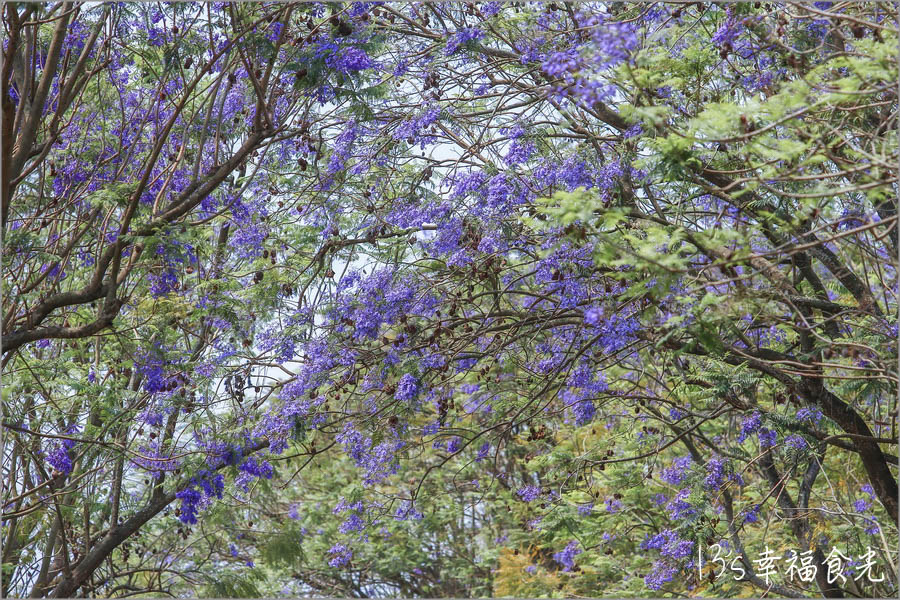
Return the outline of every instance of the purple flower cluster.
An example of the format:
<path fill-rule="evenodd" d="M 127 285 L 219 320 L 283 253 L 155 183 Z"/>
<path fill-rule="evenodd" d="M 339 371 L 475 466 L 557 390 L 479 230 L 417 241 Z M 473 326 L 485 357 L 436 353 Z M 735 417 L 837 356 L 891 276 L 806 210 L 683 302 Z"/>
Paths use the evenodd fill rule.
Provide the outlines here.
<path fill-rule="evenodd" d="M 685 456 L 674 459 L 671 465 L 663 470 L 659 478 L 671 485 L 678 485 L 682 483 L 686 477 L 690 468 L 694 464 L 690 456 Z"/>
<path fill-rule="evenodd" d="M 523 502 L 529 503 L 537 499 L 540 495 L 540 488 L 536 486 L 532 485 L 528 485 L 517 490 L 517 494 Z"/>
<path fill-rule="evenodd" d="M 335 70 L 342 73 L 353 73 L 373 68 L 377 65 L 368 55 L 364 50 L 354 47 L 346 47 L 330 55 L 326 60 L 326 65 Z"/>
<path fill-rule="evenodd" d="M 274 470 L 271 464 L 267 461 L 263 460 L 259 460 L 255 457 L 252 456 L 245 459 L 238 468 L 240 471 L 257 478 L 270 479 L 274 476 Z"/>
<path fill-rule="evenodd" d="M 332 153 L 327 168 L 327 174 L 333 175 L 344 169 L 347 161 L 350 157 L 352 148 L 359 134 L 359 129 L 354 121 L 350 121 L 345 129 L 334 141 Z"/>
<path fill-rule="evenodd" d="M 564 76 L 568 73 L 576 71 L 579 67 L 580 57 L 574 48 L 566 51 L 554 52 L 548 55 L 542 62 L 542 70 L 547 74 L 553 77 L 560 77 Z"/>
<path fill-rule="evenodd" d="M 419 392 L 419 381 L 412 375 L 407 373 L 402 376 L 398 382 L 394 397 L 398 400 L 407 402 L 415 399 Z"/>
<path fill-rule="evenodd" d="M 751 435 L 759 430 L 762 421 L 760 412 L 756 411 L 749 417 L 745 418 L 741 426 L 741 430 L 738 438 L 738 442 L 742 443 Z"/>
<path fill-rule="evenodd" d="M 344 534 L 361 531 L 366 527 L 366 524 L 362 517 L 357 513 L 351 513 L 339 527 L 339 532 Z"/>
<path fill-rule="evenodd" d="M 660 560 L 655 561 L 651 571 L 644 579 L 645 583 L 650 589 L 657 590 L 661 589 L 664 584 L 671 581 L 680 568 L 689 568 L 693 565 L 691 558 L 693 554 L 694 542 L 682 539 L 677 533 L 671 530 L 665 530 L 655 535 L 647 537 L 639 547 L 644 550 L 653 549 L 660 551 Z"/>
<path fill-rule="evenodd" d="M 613 22 L 605 21 L 602 15 L 591 15 L 583 20 L 583 26 L 591 27 L 591 38 L 596 50 L 595 60 L 602 69 L 611 68 L 629 59 L 631 55 L 639 46 L 638 32 L 640 24 L 633 22 Z"/>
<path fill-rule="evenodd" d="M 655 561 L 651 572 L 645 576 L 644 580 L 647 587 L 653 590 L 659 590 L 667 583 L 673 581 L 675 574 L 679 571 L 676 567 L 664 561 Z"/>
<path fill-rule="evenodd" d="M 602 323 L 603 313 L 603 307 L 592 307 L 584 311 L 584 320 L 587 325 L 594 326 L 598 326 Z"/>
<path fill-rule="evenodd" d="M 732 46 L 739 36 L 741 32 L 739 24 L 730 7 L 729 7 L 724 21 L 713 35 L 710 41 L 717 47 Z"/>
<path fill-rule="evenodd" d="M 743 523 L 754 523 L 758 521 L 759 513 L 762 507 L 762 504 L 757 504 L 752 507 L 743 513 Z"/>
<path fill-rule="evenodd" d="M 458 436 L 454 436 L 447 442 L 446 447 L 447 452 L 451 454 L 458 452 L 462 445 L 462 439 Z"/>
<path fill-rule="evenodd" d="M 331 557 L 328 563 L 330 567 L 337 568 L 342 567 L 348 564 L 351 560 L 353 555 L 351 550 L 343 544 L 338 543 L 328 550 L 328 553 Z"/>
<path fill-rule="evenodd" d="M 670 501 L 666 506 L 666 510 L 668 510 L 670 519 L 675 520 L 679 520 L 688 518 L 697 514 L 697 509 L 686 500 L 691 492 L 691 488 L 684 488 L 679 491 Z"/>
<path fill-rule="evenodd" d="M 181 466 L 182 461 L 178 459 L 173 459 L 170 454 L 161 451 L 160 445 L 158 441 L 154 440 L 145 445 L 138 447 L 138 454 L 131 459 L 132 463 L 146 470 L 152 474 L 154 478 L 161 478 L 164 473 L 173 471 Z"/>
<path fill-rule="evenodd" d="M 479 449 L 476 457 L 475 462 L 481 462 L 486 459 L 489 453 L 490 449 L 490 443 L 485 441 Z"/>
<path fill-rule="evenodd" d="M 200 470 L 190 481 L 189 485 L 184 489 L 176 493 L 176 498 L 181 501 L 179 519 L 186 524 L 195 524 L 197 520 L 197 515 L 204 504 L 214 498 L 222 498 L 224 490 L 224 476 L 207 470 Z"/>
<path fill-rule="evenodd" d="M 62 474 L 67 474 L 71 473 L 73 466 L 70 452 L 76 445 L 76 441 L 69 439 L 62 439 L 55 444 L 52 450 L 47 453 L 46 457 L 47 463 Z M 73 424 L 66 429 L 63 433 L 70 436 L 78 433 L 82 430 L 77 425 Z"/>
<path fill-rule="evenodd" d="M 762 448 L 767 448 L 775 446 L 777 442 L 777 433 L 773 430 L 765 428 L 760 428 L 758 435 L 760 446 Z"/>
<path fill-rule="evenodd" d="M 73 468 L 69 451 L 75 444 L 69 440 L 65 440 L 57 445 L 47 455 L 46 460 L 52 467 L 63 474 L 67 474 L 71 472 Z"/>
<path fill-rule="evenodd" d="M 869 511 L 875 500 L 874 488 L 869 484 L 865 484 L 861 486 L 861 491 L 869 497 L 857 499 L 854 503 L 854 510 L 858 513 L 865 513 Z M 874 517 L 865 516 L 864 521 L 868 525 L 865 531 L 868 535 L 878 535 L 880 531 L 880 527 L 877 521 Z"/>
<path fill-rule="evenodd" d="M 802 450 L 807 448 L 808 444 L 806 440 L 801 436 L 796 434 L 791 435 L 786 437 L 785 442 L 788 446 L 796 450 Z"/>
<path fill-rule="evenodd" d="M 431 138 L 425 134 L 426 130 L 434 124 L 438 119 L 440 115 L 440 108 L 435 106 L 428 109 L 417 117 L 403 121 L 395 130 L 391 136 L 396 140 L 409 140 L 413 144 L 419 144 L 423 149 Z"/>
<path fill-rule="evenodd" d="M 708 489 L 714 490 L 720 488 L 726 480 L 726 460 L 720 457 L 713 457 L 707 462 L 706 467 L 707 474 L 704 480 L 704 486 Z"/>
<path fill-rule="evenodd" d="M 516 140 L 511 146 L 505 158 L 506 165 L 512 166 L 519 165 L 527 162 L 534 154 L 536 150 L 535 144 L 527 140 L 523 141 Z"/>
<path fill-rule="evenodd" d="M 575 416 L 575 425 L 580 426 L 590 423 L 593 419 L 596 413 L 596 407 L 593 401 L 589 399 L 581 400 L 574 404 L 572 409 Z"/>
<path fill-rule="evenodd" d="M 795 416 L 801 422 L 808 422 L 813 424 L 817 424 L 822 420 L 823 416 L 822 412 L 817 407 L 805 407 L 798 410 Z"/>
<path fill-rule="evenodd" d="M 457 30 L 449 39 L 445 51 L 445 55 L 448 56 L 455 54 L 462 46 L 470 42 L 475 41 L 484 37 L 484 32 L 476 27 L 471 27 Z"/>
<path fill-rule="evenodd" d="M 369 486 L 381 481 L 397 471 L 399 467 L 395 453 L 405 445 L 403 441 L 396 439 L 389 439 L 373 446 L 373 439 L 365 436 L 355 428 L 353 424 L 348 422 L 341 433 L 336 436 L 336 440 L 343 445 L 346 452 L 364 472 L 364 483 Z"/>
<path fill-rule="evenodd" d="M 563 572 L 569 572 L 574 568 L 575 564 L 574 565 L 575 556 L 583 552 L 582 550 L 578 548 L 578 542 L 573 540 L 569 542 L 563 550 L 553 554 L 554 561 L 563 566 Z"/>
<path fill-rule="evenodd" d="M 400 521 L 405 521 L 409 519 L 420 520 L 424 518 L 424 515 L 420 512 L 416 510 L 412 502 L 408 501 L 404 501 L 398 508 L 395 514 L 395 520 Z"/>

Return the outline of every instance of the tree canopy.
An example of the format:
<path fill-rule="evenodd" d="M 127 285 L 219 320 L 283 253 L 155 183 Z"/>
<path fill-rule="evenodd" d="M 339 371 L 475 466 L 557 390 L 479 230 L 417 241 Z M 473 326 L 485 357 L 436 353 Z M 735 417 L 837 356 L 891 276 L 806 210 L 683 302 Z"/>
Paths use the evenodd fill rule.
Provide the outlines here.
<path fill-rule="evenodd" d="M 86 3 L 4 3 L 2 85 L 2 595 L 40 597 L 162 595 L 230 597 L 289 595 L 462 597 L 679 596 L 895 596 L 898 576 L 898 24 L 895 4 L 835 2 L 430 2 Z"/>

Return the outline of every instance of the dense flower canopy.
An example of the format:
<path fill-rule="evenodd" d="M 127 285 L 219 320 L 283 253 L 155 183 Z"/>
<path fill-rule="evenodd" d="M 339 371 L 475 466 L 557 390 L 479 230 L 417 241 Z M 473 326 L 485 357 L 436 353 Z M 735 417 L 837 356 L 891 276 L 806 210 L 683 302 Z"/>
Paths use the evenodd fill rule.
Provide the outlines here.
<path fill-rule="evenodd" d="M 3 594 L 16 596 L 261 595 L 425 596 L 892 596 L 897 593 L 898 191 L 897 15 L 882 3 L 486 2 L 54 3 L 4 4 L 2 101 L 3 367 Z M 781 563 L 774 577 L 757 559 L 771 550 Z"/>

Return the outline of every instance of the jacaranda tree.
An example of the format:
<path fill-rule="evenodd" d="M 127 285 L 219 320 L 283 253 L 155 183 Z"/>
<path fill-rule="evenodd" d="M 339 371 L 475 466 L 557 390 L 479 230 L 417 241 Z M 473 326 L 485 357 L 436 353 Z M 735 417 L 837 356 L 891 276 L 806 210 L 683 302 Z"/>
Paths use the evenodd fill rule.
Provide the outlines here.
<path fill-rule="evenodd" d="M 897 594 L 898 24 L 893 3 L 682 2 L 10 3 L 3 4 L 2 123 L 3 596 L 255 595 L 425 596 L 893 596 Z"/>

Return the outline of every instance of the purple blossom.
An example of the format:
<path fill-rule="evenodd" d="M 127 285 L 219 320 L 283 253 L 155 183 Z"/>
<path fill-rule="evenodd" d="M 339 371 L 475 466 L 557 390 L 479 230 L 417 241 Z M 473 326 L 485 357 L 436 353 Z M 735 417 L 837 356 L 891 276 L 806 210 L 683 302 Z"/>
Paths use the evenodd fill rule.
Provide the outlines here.
<path fill-rule="evenodd" d="M 670 467 L 663 470 L 659 478 L 671 485 L 680 485 L 687 475 L 687 472 L 693 463 L 691 457 L 687 456 L 674 459 Z"/>
<path fill-rule="evenodd" d="M 349 564 L 352 558 L 352 552 L 348 547 L 343 544 L 338 543 L 333 546 L 327 551 L 331 556 L 328 565 L 334 568 L 338 568 Z"/>
<path fill-rule="evenodd" d="M 458 452 L 462 444 L 462 440 L 459 436 L 455 436 L 448 441 L 446 447 L 447 452 L 451 454 Z"/>
<path fill-rule="evenodd" d="M 186 524 L 195 524 L 197 521 L 196 516 L 199 510 L 199 505 L 203 498 L 201 492 L 191 487 L 176 493 L 176 498 L 181 500 L 180 512 L 179 519 Z"/>
<path fill-rule="evenodd" d="M 743 523 L 754 523 L 758 521 L 758 516 L 762 506 L 760 504 L 756 504 L 744 513 L 743 519 Z"/>
<path fill-rule="evenodd" d="M 76 444 L 75 440 L 66 439 L 62 439 L 54 445 L 53 449 L 47 453 L 46 458 L 47 462 L 55 469 L 61 473 L 66 475 L 72 472 L 73 466 L 71 458 L 70 450 L 74 448 Z M 64 434 L 71 435 L 80 432 L 80 428 L 76 425 L 72 425 L 65 430 Z"/>
<path fill-rule="evenodd" d="M 188 487 L 176 493 L 176 498 L 181 500 L 179 519 L 186 524 L 193 524 L 197 522 L 196 518 L 202 504 L 209 502 L 213 498 L 221 498 L 224 491 L 224 476 L 202 469 L 190 480 Z"/>
<path fill-rule="evenodd" d="M 415 509 L 413 503 L 409 501 L 404 501 L 398 508 L 395 514 L 395 520 L 400 521 L 404 521 L 409 519 L 420 520 L 424 518 L 423 514 Z"/>
<path fill-rule="evenodd" d="M 372 485 L 383 480 L 397 471 L 399 467 L 396 457 L 396 452 L 404 446 L 404 442 L 397 439 L 387 439 L 378 444 L 373 446 L 373 440 L 359 432 L 352 423 L 348 422 L 341 433 L 334 438 L 343 446 L 346 453 L 363 469 L 364 475 L 363 481 L 367 485 Z"/>
<path fill-rule="evenodd" d="M 668 510 L 670 519 L 675 520 L 679 520 L 687 518 L 697 514 L 696 509 L 686 500 L 691 492 L 690 488 L 684 488 L 677 493 L 666 506 L 666 510 Z"/>
<path fill-rule="evenodd" d="M 274 469 L 268 461 L 263 460 L 261 461 L 252 456 L 245 459 L 240 465 L 238 470 L 254 477 L 267 479 L 271 479 L 274 474 Z"/>
<path fill-rule="evenodd" d="M 662 588 L 664 584 L 672 581 L 678 569 L 664 561 L 655 561 L 651 572 L 645 576 L 644 580 L 647 587 L 653 590 L 658 590 Z"/>
<path fill-rule="evenodd" d="M 178 279 L 176 271 L 171 267 L 166 267 L 159 273 L 152 273 L 147 276 L 150 283 L 150 292 L 155 297 L 159 297 L 167 295 L 173 291 L 178 286 Z"/>
<path fill-rule="evenodd" d="M 525 163 L 529 160 L 536 150 L 535 144 L 528 140 L 522 139 L 516 139 L 511 145 L 505 157 L 505 161 L 507 165 L 512 166 Z"/>
<path fill-rule="evenodd" d="M 425 131 L 437 121 L 440 115 L 440 108 L 436 106 L 428 109 L 417 117 L 408 120 L 401 123 L 393 133 L 392 137 L 397 140 L 407 140 L 414 144 L 419 144 L 424 148 L 426 143 L 430 141 L 430 137 L 425 135 Z"/>
<path fill-rule="evenodd" d="M 643 128 L 641 123 L 636 123 L 623 132 L 623 138 L 628 139 L 639 136 L 643 133 Z"/>
<path fill-rule="evenodd" d="M 694 542 L 682 539 L 677 533 L 671 530 L 665 530 L 653 536 L 650 536 L 641 543 L 641 549 L 658 549 L 663 557 L 679 560 L 692 557 Z"/>
<path fill-rule="evenodd" d="M 339 531 L 344 534 L 357 531 L 360 531 L 364 529 L 366 525 L 364 520 L 356 513 L 351 513 L 339 527 Z"/>
<path fill-rule="evenodd" d="M 593 307 L 586 310 L 584 314 L 584 320 L 587 325 L 594 326 L 600 326 L 603 316 L 603 309 L 600 307 Z"/>
<path fill-rule="evenodd" d="M 373 68 L 377 65 L 362 49 L 353 47 L 348 47 L 340 50 L 326 59 L 327 66 L 343 73 L 351 73 Z"/>
<path fill-rule="evenodd" d="M 484 36 L 484 32 L 476 27 L 468 27 L 457 31 L 449 38 L 445 51 L 445 55 L 449 56 L 457 52 L 461 47 L 467 43 L 480 39 Z"/>
<path fill-rule="evenodd" d="M 805 407 L 798 410 L 795 416 L 799 421 L 817 424 L 822 420 L 823 416 L 821 411 L 815 407 Z"/>
<path fill-rule="evenodd" d="M 761 412 L 756 411 L 749 417 L 745 418 L 741 426 L 741 430 L 737 441 L 743 443 L 747 437 L 752 434 L 757 432 L 759 430 L 761 423 Z"/>
<path fill-rule="evenodd" d="M 269 26 L 266 35 L 267 39 L 275 44 L 283 28 L 283 23 L 277 21 L 273 21 Z"/>
<path fill-rule="evenodd" d="M 578 548 L 578 542 L 573 540 L 569 542 L 563 550 L 553 554 L 554 561 L 563 566 L 563 571 L 566 572 L 571 571 L 574 567 L 575 556 L 583 552 L 582 550 Z"/>
<path fill-rule="evenodd" d="M 737 20 L 735 19 L 730 6 L 726 14 L 726 18 L 714 34 L 710 40 L 713 45 L 718 47 L 733 46 L 735 41 L 740 36 L 740 31 Z"/>
<path fill-rule="evenodd" d="M 517 490 L 517 494 L 524 502 L 529 503 L 537 499 L 540 495 L 540 488 L 536 486 L 532 485 L 527 485 Z"/>
<path fill-rule="evenodd" d="M 471 170 L 455 176 L 451 181 L 454 185 L 451 199 L 461 198 L 480 191 L 487 181 L 487 176 L 484 172 Z"/>
<path fill-rule="evenodd" d="M 411 401 L 418 395 L 419 389 L 419 381 L 412 375 L 407 373 L 402 376 L 398 382 L 394 397 L 398 400 L 403 401 Z"/>
<path fill-rule="evenodd" d="M 758 435 L 759 440 L 761 448 L 767 448 L 775 446 L 777 442 L 777 433 L 772 430 L 764 428 L 760 428 Z"/>
<path fill-rule="evenodd" d="M 589 399 L 585 400 L 581 400 L 575 403 L 572 409 L 575 416 L 575 423 L 577 426 L 581 426 L 591 422 L 596 414 L 596 408 L 593 401 Z"/>
<path fill-rule="evenodd" d="M 789 446 L 795 449 L 800 450 L 805 449 L 808 445 L 805 439 L 801 435 L 793 434 L 785 438 L 785 443 Z"/>
<path fill-rule="evenodd" d="M 346 163 L 349 158 L 352 147 L 358 136 L 358 127 L 354 121 L 350 121 L 344 131 L 335 139 L 332 154 L 329 160 L 327 171 L 328 175 L 333 175 L 345 168 Z"/>
<path fill-rule="evenodd" d="M 650 589 L 657 590 L 667 583 L 673 580 L 674 576 L 682 566 L 686 568 L 692 566 L 691 558 L 693 554 L 694 542 L 682 539 L 677 533 L 671 530 L 664 530 L 658 534 L 648 537 L 641 543 L 640 548 L 645 550 L 652 549 L 660 550 L 660 560 L 655 561 L 650 572 L 644 578 L 645 583 Z"/>
<path fill-rule="evenodd" d="M 71 472 L 73 468 L 73 465 L 68 451 L 69 447 L 65 445 L 69 441 L 56 445 L 53 450 L 47 453 L 46 460 L 52 467 L 63 474 L 67 474 Z"/>
<path fill-rule="evenodd" d="M 476 462 L 480 462 L 487 458 L 491 447 L 489 442 L 484 442 L 479 449 L 476 458 Z"/>
<path fill-rule="evenodd" d="M 545 58 L 542 64 L 542 68 L 544 72 L 553 77 L 559 77 L 565 73 L 574 71 L 578 69 L 580 58 L 574 50 L 552 53 Z"/>
<path fill-rule="evenodd" d="M 714 490 L 719 488 L 724 482 L 726 478 L 725 469 L 726 463 L 724 459 L 719 457 L 715 457 L 708 460 L 706 467 L 707 475 L 704 480 L 704 484 L 706 488 Z"/>
<path fill-rule="evenodd" d="M 616 513 L 622 510 L 622 502 L 615 497 L 611 497 L 606 499 L 605 503 L 607 512 L 612 513 Z"/>

